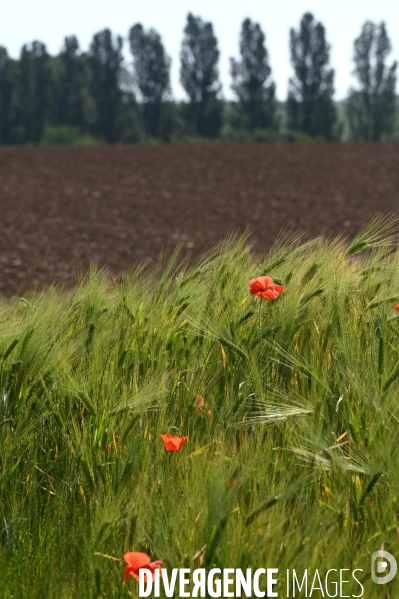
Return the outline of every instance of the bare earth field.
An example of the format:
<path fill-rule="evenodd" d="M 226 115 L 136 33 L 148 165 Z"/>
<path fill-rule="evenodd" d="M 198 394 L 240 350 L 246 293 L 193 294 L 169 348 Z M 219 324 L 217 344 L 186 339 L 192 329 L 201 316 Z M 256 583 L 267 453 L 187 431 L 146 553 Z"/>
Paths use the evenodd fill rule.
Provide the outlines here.
<path fill-rule="evenodd" d="M 92 262 L 106 267 L 115 274 L 142 261 L 154 266 L 161 249 L 171 251 L 180 241 L 184 246 L 183 255 L 192 260 L 203 250 L 234 232 L 251 231 L 250 241 L 258 252 L 267 250 L 283 227 L 311 235 L 344 233 L 351 237 L 370 216 L 383 212 L 399 215 L 399 144 L 312 144 L 234 145 L 129 146 L 107 147 L 0 148 L 0 294 L 13 295 L 54 282 L 75 283 L 77 272 L 84 273 Z"/>

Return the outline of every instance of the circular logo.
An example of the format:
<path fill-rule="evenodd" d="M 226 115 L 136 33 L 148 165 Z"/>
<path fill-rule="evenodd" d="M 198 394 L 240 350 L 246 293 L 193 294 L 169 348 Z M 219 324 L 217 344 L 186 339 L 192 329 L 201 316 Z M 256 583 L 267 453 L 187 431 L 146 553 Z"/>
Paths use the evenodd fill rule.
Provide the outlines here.
<path fill-rule="evenodd" d="M 391 581 L 395 576 L 397 572 L 397 564 L 396 560 L 393 555 L 388 552 L 382 550 L 378 550 L 372 554 L 371 561 L 371 574 L 373 582 L 377 584 L 385 584 Z M 377 576 L 377 574 L 382 574 L 386 572 L 389 563 L 390 571 L 384 576 Z M 383 557 L 384 561 L 376 560 Z"/>

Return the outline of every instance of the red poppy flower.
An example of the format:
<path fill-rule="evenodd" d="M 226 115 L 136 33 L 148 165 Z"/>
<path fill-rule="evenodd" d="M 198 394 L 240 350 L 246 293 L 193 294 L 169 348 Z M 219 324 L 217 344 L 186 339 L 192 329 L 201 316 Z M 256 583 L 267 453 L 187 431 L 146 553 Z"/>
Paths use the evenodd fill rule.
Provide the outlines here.
<path fill-rule="evenodd" d="M 160 568 L 160 564 L 162 563 L 162 560 L 151 562 L 151 558 L 147 554 L 139 552 L 129 552 L 124 555 L 125 562 L 129 565 L 125 567 L 124 574 L 124 579 L 127 583 L 130 575 L 132 575 L 139 582 L 139 570 L 142 568 L 146 568 L 152 572 L 152 578 L 154 581 L 154 573 L 155 569 Z"/>
<path fill-rule="evenodd" d="M 399 311 L 399 304 L 396 304 L 394 307 L 394 308 L 398 313 Z"/>
<path fill-rule="evenodd" d="M 268 276 L 259 276 L 249 281 L 250 291 L 251 294 L 256 295 L 262 299 L 267 300 L 275 299 L 284 292 L 284 286 L 279 285 L 275 285 L 272 278 Z"/>
<path fill-rule="evenodd" d="M 176 436 L 172 436 L 168 434 L 161 434 L 160 436 L 164 444 L 165 448 L 168 452 L 176 452 L 181 449 L 188 438 L 188 436 L 178 437 Z"/>

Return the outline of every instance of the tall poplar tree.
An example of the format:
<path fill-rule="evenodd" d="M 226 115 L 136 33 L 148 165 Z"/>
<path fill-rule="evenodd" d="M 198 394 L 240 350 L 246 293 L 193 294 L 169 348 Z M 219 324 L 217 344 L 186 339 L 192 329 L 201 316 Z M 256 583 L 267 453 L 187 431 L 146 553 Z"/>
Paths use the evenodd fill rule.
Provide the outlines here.
<path fill-rule="evenodd" d="M 114 39 L 109 29 L 105 29 L 95 34 L 90 46 L 89 55 L 89 62 L 91 73 L 91 90 L 95 103 L 97 111 L 97 121 L 95 133 L 103 138 L 109 143 L 115 143 L 118 139 L 118 118 L 120 114 L 122 99 L 122 91 L 120 87 L 120 79 L 123 61 L 122 50 L 123 45 L 122 38 L 119 36 Z"/>
<path fill-rule="evenodd" d="M 240 36 L 240 51 L 241 57 L 240 62 L 231 57 L 231 64 L 232 88 L 238 98 L 241 110 L 245 117 L 246 123 L 249 129 L 272 127 L 275 123 L 275 109 L 276 105 L 275 94 L 275 85 L 271 78 L 271 69 L 267 50 L 265 46 L 265 36 L 259 23 L 254 23 L 248 18 L 243 21 Z"/>
<path fill-rule="evenodd" d="M 39 41 L 34 41 L 30 44 L 25 44 L 22 48 L 19 63 L 18 100 L 18 119 L 23 128 L 25 140 L 26 141 L 36 144 L 40 142 L 44 129 L 49 111 L 49 106 L 51 79 L 50 58 L 45 45 Z"/>
<path fill-rule="evenodd" d="M 328 140 L 333 139 L 336 120 L 336 111 L 333 101 L 334 85 L 334 71 L 330 66 L 330 46 L 326 40 L 325 28 L 320 22 L 316 22 L 313 15 L 308 12 L 303 16 L 298 30 L 290 29 L 290 52 L 294 75 L 289 81 L 289 89 L 287 105 L 289 127 L 294 130 L 302 131 L 311 136 L 320 136 Z"/>
<path fill-rule="evenodd" d="M 88 116 L 88 105 L 90 101 L 89 70 L 87 62 L 87 57 L 79 51 L 79 44 L 75 35 L 65 37 L 63 47 L 58 55 L 54 60 L 56 64 L 54 77 L 55 115 L 55 123 L 61 125 L 69 125 L 77 128 L 83 132 L 88 132 L 92 123 Z"/>
<path fill-rule="evenodd" d="M 382 21 L 379 26 L 370 21 L 366 21 L 363 26 L 360 35 L 354 42 L 354 56 L 355 68 L 354 73 L 358 81 L 359 87 L 350 89 L 347 105 L 347 111 L 352 140 L 363 140 L 378 141 L 384 138 L 389 138 L 394 128 L 397 117 L 396 95 L 395 91 L 397 75 L 396 76 L 397 64 L 395 60 L 389 67 L 386 63 L 388 55 L 391 51 L 391 43 L 388 37 L 385 25 Z"/>
<path fill-rule="evenodd" d="M 222 122 L 222 106 L 218 96 L 220 89 L 218 63 L 220 54 L 218 48 L 217 40 L 211 22 L 205 22 L 200 18 L 188 13 L 181 50 L 181 64 L 180 77 L 182 85 L 189 97 L 188 116 L 189 123 L 194 134 L 209 137 L 217 136 L 220 130 Z"/>
<path fill-rule="evenodd" d="M 0 46 L 0 144 L 12 143 L 12 135 L 11 131 L 12 127 L 13 109 L 12 103 L 15 86 L 15 81 L 12 75 L 13 71 L 12 66 L 13 61 L 9 58 L 6 47 Z"/>
<path fill-rule="evenodd" d="M 131 28 L 129 32 L 130 47 L 134 60 L 134 79 L 141 95 L 147 132 L 152 136 L 160 136 L 163 103 L 167 100 L 170 93 L 170 66 L 171 62 L 165 51 L 160 35 L 153 28 L 146 32 L 142 25 L 138 23 Z"/>

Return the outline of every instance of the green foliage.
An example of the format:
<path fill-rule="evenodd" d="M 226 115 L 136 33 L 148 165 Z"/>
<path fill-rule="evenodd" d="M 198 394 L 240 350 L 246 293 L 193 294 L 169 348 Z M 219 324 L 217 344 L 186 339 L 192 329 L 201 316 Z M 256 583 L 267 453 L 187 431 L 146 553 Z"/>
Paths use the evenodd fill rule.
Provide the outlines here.
<path fill-rule="evenodd" d="M 146 276 L 141 269 L 114 281 L 95 269 L 73 291 L 47 290 L 19 300 L 0 300 L 0 565 L 2 594 L 20 599 L 126 597 L 138 592 L 135 580 L 123 585 L 123 554 L 127 551 L 145 551 L 154 559 L 164 559 L 164 567 L 279 567 L 279 594 L 286 592 L 281 575 L 287 569 L 363 568 L 364 595 L 370 598 L 397 597 L 399 580 L 381 587 L 370 580 L 370 554 L 382 547 L 396 556 L 399 549 L 397 523 L 399 480 L 397 465 L 399 316 L 392 307 L 399 299 L 399 257 L 391 223 L 385 219 L 369 224 L 348 247 L 341 239 L 302 242 L 299 238 L 280 238 L 265 257 L 253 257 L 242 239 L 230 239 L 189 268 L 179 265 L 177 254 Z M 266 273 L 286 286 L 283 296 L 267 303 L 248 293 L 248 279 Z M 180 453 L 166 454 L 159 436 L 162 432 L 190 436 Z M 204 409 L 213 411 L 210 419 L 202 416 L 194 406 L 198 393 L 206 399 Z M 359 594 L 359 588 L 347 586 L 347 594 Z"/>
<path fill-rule="evenodd" d="M 347 111 L 351 134 L 351 139 L 360 140 L 378 141 L 382 139 L 390 139 L 395 128 L 397 116 L 395 91 L 396 85 L 396 74 L 397 64 L 395 60 L 389 68 L 386 63 L 387 57 L 391 51 L 391 44 L 383 21 L 379 26 L 370 21 L 365 21 L 360 36 L 355 40 L 354 47 L 355 74 L 361 89 L 351 89 L 347 103 Z"/>
<path fill-rule="evenodd" d="M 187 93 L 190 101 L 187 107 L 185 116 L 190 129 L 191 134 L 207 137 L 217 137 L 222 124 L 221 112 L 223 106 L 217 96 L 220 90 L 218 63 L 220 55 L 211 22 L 205 22 L 200 18 L 188 13 L 181 50 L 181 62 L 180 79 L 183 87 Z"/>
<path fill-rule="evenodd" d="M 257 128 L 252 131 L 245 129 L 239 129 L 231 127 L 225 127 L 222 131 L 222 139 L 225 141 L 239 143 L 267 143 L 288 142 L 309 143 L 313 143 L 317 141 L 323 141 L 323 139 L 319 139 L 312 137 L 301 131 L 293 131 Z"/>
<path fill-rule="evenodd" d="M 65 125 L 61 126 L 48 126 L 45 130 L 41 141 L 41 145 L 94 145 L 98 143 L 96 139 L 89 135 L 82 135 L 78 128 L 72 126 Z"/>
<path fill-rule="evenodd" d="M 254 23 L 248 18 L 243 21 L 240 36 L 240 48 L 241 60 L 237 61 L 231 57 L 231 64 L 232 88 L 238 97 L 240 108 L 247 126 L 250 130 L 270 128 L 276 125 L 275 106 L 275 84 L 270 80 L 271 70 L 269 63 L 268 54 L 265 45 L 265 36 L 259 23 Z"/>
<path fill-rule="evenodd" d="M 321 22 L 316 22 L 311 13 L 305 13 L 301 21 L 299 30 L 290 29 L 290 45 L 291 61 L 295 75 L 289 82 L 289 90 L 287 103 L 288 119 L 288 127 L 293 130 L 300 130 L 311 136 L 321 136 L 328 140 L 334 139 L 336 116 L 335 106 L 332 99 L 334 91 L 334 71 L 329 67 L 330 55 L 330 47 L 326 40 L 325 29 Z"/>

